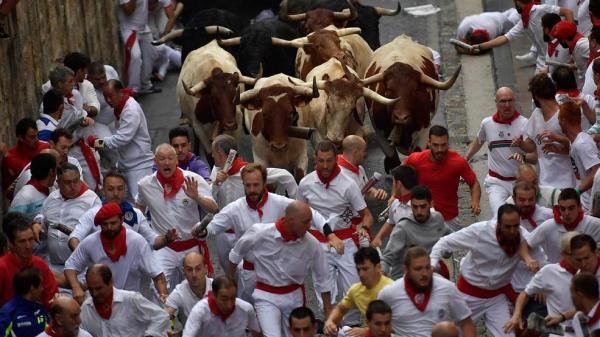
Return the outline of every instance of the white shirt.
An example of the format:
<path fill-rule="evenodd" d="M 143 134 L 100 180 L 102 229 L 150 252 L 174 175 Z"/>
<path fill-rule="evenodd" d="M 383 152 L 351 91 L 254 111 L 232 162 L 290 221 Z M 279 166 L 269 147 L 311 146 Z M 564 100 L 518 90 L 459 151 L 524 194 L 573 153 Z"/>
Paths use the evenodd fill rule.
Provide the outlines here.
<path fill-rule="evenodd" d="M 152 247 L 158 234 L 152 229 L 143 213 L 137 208 L 133 207 L 134 214 L 130 213 L 130 211 L 126 212 L 123 215 L 124 224 L 130 229 L 138 233 L 143 237 L 144 237 L 148 244 Z M 78 225 L 68 238 L 76 238 L 81 242 L 85 238 L 92 233 L 100 231 L 100 226 L 96 226 L 94 223 L 94 218 L 102 206 L 97 206 L 92 208 L 83 214 L 79 220 Z"/>
<path fill-rule="evenodd" d="M 571 309 L 574 307 L 569 290 L 568 292 L 573 275 L 557 263 L 553 263 L 545 266 L 540 269 L 526 286 L 525 291 L 530 297 L 536 294 L 544 294 L 546 297 L 546 305 L 548 310 L 548 314 L 553 315 L 558 315 Z"/>
<path fill-rule="evenodd" d="M 567 231 L 563 225 L 557 225 L 553 217 L 543 223 L 526 237 L 527 242 L 530 247 L 534 247 L 541 246 L 544 250 L 550 263 L 557 263 L 560 259 L 560 239 Z M 584 217 L 574 230 L 582 234 L 587 234 L 593 237 L 596 241 L 600 241 L 600 219 L 586 215 Z"/>
<path fill-rule="evenodd" d="M 100 237 L 101 232 L 97 231 L 85 238 L 77 247 L 65 263 L 65 269 L 75 270 L 79 273 L 85 271 L 88 266 L 101 263 L 109 266 L 113 274 L 114 286 L 120 289 L 136 291 L 140 291 L 140 282 L 143 275 L 147 275 L 153 278 L 162 273 L 155 259 L 150 247 L 143 237 L 136 232 L 126 227 L 126 239 L 127 253 L 114 262 L 110 259 L 103 248 Z"/>
<path fill-rule="evenodd" d="M 200 220 L 200 216 L 197 203 L 186 195 L 182 186 L 173 198 L 164 199 L 164 190 L 157 177 L 156 172 L 143 178 L 138 183 L 138 194 L 135 202 L 143 207 L 147 207 L 152 219 L 152 227 L 159 235 L 163 235 L 171 228 L 176 228 L 181 236 L 181 240 L 187 240 L 192 238 L 191 231 L 192 227 Z M 182 170 L 185 178 L 190 177 L 196 180 L 198 184 L 198 192 L 199 196 L 210 198 L 210 187 L 202 177 L 195 173 L 186 170 Z"/>
<path fill-rule="evenodd" d="M 588 95 L 581 92 L 577 98 L 582 100 L 586 102 L 593 111 L 596 101 L 593 95 Z M 581 129 L 586 132 L 591 126 L 592 124 L 583 112 L 581 110 Z M 556 99 L 559 104 L 563 104 L 566 101 L 573 101 L 567 94 L 563 93 L 556 93 Z"/>
<path fill-rule="evenodd" d="M 81 83 L 75 83 L 75 87 L 81 94 L 83 99 L 83 103 L 89 106 L 95 107 L 100 112 L 100 103 L 96 94 L 96 92 L 92 83 L 85 78 Z"/>
<path fill-rule="evenodd" d="M 359 171 L 359 173 L 357 174 L 342 166 L 340 166 L 341 172 L 341 174 L 343 174 L 355 182 L 361 191 L 362 191 L 362 189 L 367 183 L 369 179 L 366 174 L 364 167 L 362 165 L 358 165 Z"/>
<path fill-rule="evenodd" d="M 547 48 L 546 61 L 551 61 L 563 63 L 567 64 L 570 63 L 571 57 L 568 49 L 561 46 L 556 39 L 552 41 L 552 43 L 556 42 L 557 44 L 552 55 L 550 55 L 550 48 Z M 547 64 L 550 74 L 559 66 Z M 550 43 L 548 43 L 547 46 L 548 47 Z"/>
<path fill-rule="evenodd" d="M 351 222 L 352 218 L 358 215 L 358 211 L 364 210 L 366 206 L 364 198 L 356 184 L 351 180 L 340 172 L 330 183 L 328 189 L 318 178 L 316 171 L 313 171 L 301 180 L 299 186 L 297 199 L 305 202 L 325 217 L 332 230 L 344 229 L 351 227 Z"/>
<path fill-rule="evenodd" d="M 410 199 L 407 203 L 403 203 L 396 199 L 392 203 L 388 212 L 388 217 L 386 221 L 388 223 L 395 226 L 400 220 L 412 214 L 412 209 Z"/>
<path fill-rule="evenodd" d="M 220 337 L 224 336 L 231 337 L 246 337 L 246 329 L 257 332 L 261 331 L 255 311 L 251 304 L 239 298 L 235 298 L 235 308 L 232 314 L 225 321 L 211 312 L 207 299 L 203 299 L 194 306 L 186 323 L 182 337 Z"/>
<path fill-rule="evenodd" d="M 487 31 L 491 40 L 509 31 L 515 24 L 508 19 L 508 12 L 485 12 L 478 14 L 468 16 L 463 19 L 458 26 L 456 36 L 459 41 L 465 39 L 468 32 L 480 29 Z"/>
<path fill-rule="evenodd" d="M 564 135 L 558 122 L 558 111 L 546 122 L 541 110 L 537 107 L 532 113 L 524 129 L 524 137 L 530 139 L 535 143 L 538 156 L 538 160 L 540 167 L 539 180 L 539 184 L 562 188 L 575 187 L 575 178 L 573 173 L 569 156 L 555 153 L 544 153 L 543 148 L 543 143 L 541 137 L 543 131 L 548 130 L 559 135 Z"/>
<path fill-rule="evenodd" d="M 80 328 L 79 327 L 77 337 L 91 337 L 93 336 L 86 331 Z M 51 336 L 47 334 L 44 331 L 42 332 L 35 337 L 51 337 Z"/>
<path fill-rule="evenodd" d="M 589 40 L 585 37 L 578 39 L 575 45 L 571 54 L 572 59 L 577 67 L 577 71 L 576 76 L 579 89 L 582 87 L 585 79 L 585 74 L 588 66 L 589 54 Z"/>
<path fill-rule="evenodd" d="M 20 189 L 24 187 L 31 178 L 32 177 L 30 169 L 30 162 L 21 172 L 17 178 L 14 193 L 18 193 Z M 67 156 L 67 162 L 74 165 L 78 168 L 80 175 L 82 182 L 83 180 L 83 175 L 81 166 L 78 160 L 71 156 Z M 52 189 L 58 189 L 58 184 L 56 180 Z"/>
<path fill-rule="evenodd" d="M 584 84 L 582 90 L 581 88 L 581 93 L 589 95 L 594 96 L 594 91 L 595 91 L 597 87 L 595 83 L 594 84 L 593 75 L 594 75 L 593 70 L 593 64 L 595 60 L 595 58 L 588 66 L 585 73 Z M 590 108 L 594 108 L 591 105 Z"/>
<path fill-rule="evenodd" d="M 515 253 L 512 257 L 507 256 L 498 243 L 496 236 L 496 220 L 491 220 L 475 223 L 458 231 L 443 237 L 433 246 L 431 254 L 431 265 L 436 266 L 444 252 L 451 252 L 459 250 L 469 251 L 460 263 L 461 274 L 469 284 L 484 289 L 498 289 L 505 286 L 511 282 L 512 275 L 520 259 L 519 254 Z M 520 233 L 522 239 L 524 236 L 525 230 L 520 227 Z"/>
<path fill-rule="evenodd" d="M 477 136 L 477 140 L 480 145 L 488 142 L 489 153 L 488 156 L 488 168 L 504 177 L 515 177 L 518 166 L 518 162 L 508 158 L 514 153 L 518 151 L 516 148 L 511 147 L 512 139 L 521 135 L 522 131 L 528 120 L 524 116 L 519 116 L 509 124 L 503 124 L 494 122 L 491 116 L 483 119 L 480 126 Z"/>
<path fill-rule="evenodd" d="M 100 199 L 93 191 L 89 189 L 77 198 L 65 200 L 60 193 L 60 190 L 53 191 L 44 202 L 41 213 L 46 224 L 53 223 L 62 224 L 72 229 L 76 228 L 79 218 L 90 208 L 101 205 Z M 72 253 L 68 245 L 68 235 L 65 234 L 54 228 L 48 228 L 48 245 L 50 262 L 54 264 L 64 264 Z"/>
<path fill-rule="evenodd" d="M 40 213 L 43 204 L 47 197 L 47 196 L 39 191 L 31 185 L 25 185 L 14 197 L 10 205 L 9 212 L 20 212 L 25 214 L 31 217 L 33 217 Z"/>
<path fill-rule="evenodd" d="M 589 13 L 589 0 L 583 0 L 578 4 L 577 19 L 577 28 L 580 33 L 585 36 L 589 36 L 590 33 L 593 27 Z"/>
<path fill-rule="evenodd" d="M 42 112 L 39 117 L 36 121 L 38 132 L 38 136 L 41 140 L 48 141 L 53 132 L 58 126 L 59 122 L 49 115 Z"/>
<path fill-rule="evenodd" d="M 220 210 L 222 209 L 230 203 L 245 195 L 243 184 L 241 177 L 241 170 L 235 174 L 230 176 L 220 185 L 212 184 L 212 195 Z M 298 186 L 294 178 L 287 170 L 276 168 L 267 168 L 267 184 L 272 184 L 277 183 L 281 185 L 282 193 L 280 194 L 286 193 L 289 198 L 296 198 Z M 210 177 L 213 182 L 216 180 L 216 176 L 221 167 L 213 166 Z"/>
<path fill-rule="evenodd" d="M 198 297 L 192 290 L 187 279 L 178 284 L 175 288 L 169 295 L 166 301 L 166 306 L 177 310 L 181 322 L 185 324 L 193 308 L 198 302 L 207 297 L 212 284 L 212 278 L 206 277 L 205 285 L 206 283 L 205 291 L 202 297 Z"/>
<path fill-rule="evenodd" d="M 394 332 L 404 336 L 419 337 L 430 337 L 433 325 L 443 321 L 461 321 L 471 316 L 471 312 L 464 299 L 453 283 L 435 274 L 433 276 L 433 288 L 426 309 L 422 312 L 418 310 L 408 295 L 406 291 L 404 278 L 398 279 L 391 284 L 383 288 L 379 293 L 377 298 L 387 303 L 392 308 L 392 327 Z"/>
<path fill-rule="evenodd" d="M 591 136 L 585 132 L 580 132 L 571 144 L 570 151 L 570 155 L 574 163 L 575 174 L 581 182 L 586 179 L 589 173 L 589 170 L 600 163 L 600 152 L 597 147 L 595 142 Z M 591 206 L 591 189 L 589 189 L 581 194 L 581 200 L 582 206 L 586 212 L 590 210 Z"/>
<path fill-rule="evenodd" d="M 311 271 L 315 284 L 328 285 L 329 273 L 325 253 L 321 248 L 317 239 L 308 233 L 298 240 L 284 242 L 274 223 L 264 224 L 260 223 L 252 226 L 237 242 L 229 254 L 229 259 L 233 264 L 238 264 L 244 259 L 254 264 L 257 281 L 276 287 L 286 286 L 294 284 L 304 284 L 305 278 Z M 322 289 L 323 293 L 331 289 Z"/>
<path fill-rule="evenodd" d="M 111 317 L 107 320 L 105 320 L 99 316 L 94 306 L 92 297 L 88 297 L 81 306 L 81 327 L 89 332 L 96 337 L 141 337 L 145 336 L 162 337 L 166 336 L 167 330 L 169 327 L 169 318 L 167 313 L 163 309 L 142 296 L 141 293 L 113 288 L 113 300 Z"/>
<path fill-rule="evenodd" d="M 115 117 L 113 108 L 107 103 L 104 97 L 102 88 L 98 89 L 94 88 L 97 97 L 100 104 L 100 109 L 99 107 L 98 113 L 94 119 L 97 122 L 107 125 L 113 125 Z M 108 65 L 104 65 L 107 80 L 115 79 L 119 80 L 118 74 L 112 66 Z"/>
<path fill-rule="evenodd" d="M 118 120 L 115 120 L 115 127 L 116 131 L 113 135 L 103 138 L 105 147 L 109 149 L 116 149 L 119 155 L 118 164 L 118 168 L 122 171 L 137 170 L 145 168 L 151 168 L 154 161 L 154 156 L 151 149 L 151 140 L 149 134 L 145 115 L 140 105 L 134 98 L 130 97 L 127 101 Z"/>
<path fill-rule="evenodd" d="M 121 31 L 126 30 L 143 31 L 148 21 L 148 0 L 119 0 L 119 6 L 117 14 L 119 24 Z M 135 1 L 135 9 L 133 13 L 129 15 L 126 15 L 122 7 L 122 5 L 129 3 L 131 1 Z"/>

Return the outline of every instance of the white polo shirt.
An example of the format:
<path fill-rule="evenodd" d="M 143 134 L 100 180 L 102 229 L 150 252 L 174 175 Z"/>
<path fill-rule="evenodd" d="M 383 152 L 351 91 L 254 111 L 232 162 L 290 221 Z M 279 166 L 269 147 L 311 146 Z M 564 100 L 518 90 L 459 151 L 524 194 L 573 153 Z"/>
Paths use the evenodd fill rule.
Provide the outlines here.
<path fill-rule="evenodd" d="M 400 220 L 408 216 L 412 215 L 412 209 L 410 200 L 406 203 L 401 202 L 396 198 L 392 203 L 388 212 L 388 217 L 386 221 L 388 223 L 395 226 Z"/>
<path fill-rule="evenodd" d="M 570 155 L 574 163 L 575 175 L 578 176 L 581 182 L 587 178 L 589 170 L 600 163 L 600 152 L 597 147 L 595 142 L 591 136 L 585 132 L 580 132 L 571 144 L 570 151 Z M 591 206 L 591 189 L 589 189 L 581 194 L 581 202 L 583 207 L 586 212 L 590 210 Z"/>
<path fill-rule="evenodd" d="M 358 211 L 364 210 L 367 206 L 358 186 L 349 178 L 340 172 L 330 183 L 328 188 L 320 181 L 315 170 L 302 179 L 299 185 L 297 199 L 305 202 L 325 217 L 332 230 L 345 229 L 351 227 L 351 222 L 352 218 L 358 215 Z"/>
<path fill-rule="evenodd" d="M 471 312 L 464 299 L 453 283 L 435 274 L 433 276 L 433 288 L 425 311 L 418 310 L 408 295 L 406 291 L 404 278 L 398 279 L 391 284 L 383 288 L 379 293 L 377 298 L 387 303 L 392 308 L 392 327 L 394 332 L 404 336 L 419 337 L 430 337 L 433 325 L 443 321 L 451 321 L 458 322 L 470 317 Z"/>
<path fill-rule="evenodd" d="M 65 269 L 75 270 L 79 273 L 84 272 L 88 266 L 101 263 L 109 266 L 113 274 L 114 286 L 120 289 L 135 291 L 140 291 L 140 282 L 144 274 L 154 278 L 162 272 L 155 260 L 150 247 L 144 238 L 136 232 L 126 227 L 126 240 L 127 250 L 126 254 L 114 262 L 108 257 L 102 246 L 100 236 L 101 232 L 97 231 L 85 238 L 78 246 L 65 263 Z"/>
<path fill-rule="evenodd" d="M 246 329 L 257 332 L 261 331 L 255 311 L 251 304 L 239 298 L 235 299 L 235 308 L 232 314 L 224 321 L 210 310 L 208 299 L 205 298 L 196 304 L 192 310 L 184 328 L 182 337 L 220 337 L 224 336 L 231 337 L 246 337 Z"/>
<path fill-rule="evenodd" d="M 181 322 L 185 324 L 193 308 L 198 302 L 207 297 L 212 285 L 213 279 L 206 277 L 206 286 L 204 294 L 200 299 L 192 290 L 187 279 L 178 284 L 175 288 L 169 295 L 166 301 L 166 306 L 177 310 Z"/>
<path fill-rule="evenodd" d="M 488 159 L 488 169 L 493 171 L 504 177 L 515 177 L 518 166 L 518 161 L 508 159 L 514 152 L 523 152 L 511 146 L 512 139 L 522 134 L 522 130 L 528 120 L 524 116 L 519 116 L 509 124 L 503 124 L 495 122 L 491 116 L 483 119 L 480 126 L 477 136 L 477 140 L 479 144 L 483 144 L 487 141 L 489 150 Z"/>
<path fill-rule="evenodd" d="M 192 227 L 200 220 L 200 216 L 197 203 L 185 194 L 183 187 L 179 189 L 175 196 L 167 199 L 164 198 L 164 190 L 157 177 L 156 172 L 141 179 L 138 183 L 139 192 L 136 199 L 136 203 L 147 208 L 150 213 L 152 221 L 152 227 L 159 235 L 163 235 L 171 228 L 176 228 L 181 236 L 181 240 L 187 240 L 192 238 L 191 231 Z M 202 177 L 195 173 L 190 171 L 182 170 L 185 178 L 190 177 L 194 179 L 198 182 L 198 194 L 203 197 L 211 198 L 210 187 Z"/>
<path fill-rule="evenodd" d="M 89 332 L 95 337 L 141 337 L 145 336 L 162 337 L 166 336 L 167 331 L 169 327 L 169 316 L 163 309 L 142 296 L 139 292 L 130 291 L 113 288 L 113 294 L 112 313 L 109 319 L 105 320 L 99 316 L 94 306 L 92 297 L 88 297 L 81 306 L 81 327 Z"/>

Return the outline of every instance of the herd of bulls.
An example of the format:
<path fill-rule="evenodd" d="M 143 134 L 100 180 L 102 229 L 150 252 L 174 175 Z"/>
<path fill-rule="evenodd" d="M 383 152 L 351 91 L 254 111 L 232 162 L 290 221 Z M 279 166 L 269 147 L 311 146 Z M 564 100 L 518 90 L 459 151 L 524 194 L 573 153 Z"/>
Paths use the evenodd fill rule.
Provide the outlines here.
<path fill-rule="evenodd" d="M 177 96 L 183 116 L 188 118 L 205 151 L 209 154 L 211 139 L 224 132 L 238 138 L 242 129 L 251 135 L 254 161 L 268 166 L 285 168 L 293 172 L 299 180 L 307 170 L 307 138 L 316 142 L 327 139 L 339 144 L 348 134 L 365 135 L 363 122 L 368 112 L 377 135 L 386 141 L 380 143 L 386 156 L 386 170 L 400 162 L 396 150 L 404 154 L 424 148 L 430 122 L 437 109 L 438 91 L 449 89 L 456 81 L 460 68 L 445 82 L 439 81 L 431 50 L 403 35 L 380 47 L 379 40 L 379 18 L 383 15 L 397 15 L 400 11 L 400 2 L 395 10 L 362 5 L 356 0 L 284 0 L 276 10 L 280 16 L 251 23 L 247 15 L 255 15 L 273 5 L 263 1 L 241 1 L 247 5 L 242 12 L 230 12 L 237 0 L 229 0 L 226 5 L 216 0 L 215 7 L 200 9 L 190 17 L 184 29 L 172 32 L 155 43 L 177 40 L 182 46 L 183 64 L 177 86 Z"/>

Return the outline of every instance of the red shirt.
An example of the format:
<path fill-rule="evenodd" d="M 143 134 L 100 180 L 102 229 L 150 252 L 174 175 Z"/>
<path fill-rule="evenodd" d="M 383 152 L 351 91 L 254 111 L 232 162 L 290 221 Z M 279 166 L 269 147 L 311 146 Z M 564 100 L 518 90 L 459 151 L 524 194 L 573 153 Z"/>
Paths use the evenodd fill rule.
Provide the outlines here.
<path fill-rule="evenodd" d="M 36 147 L 32 148 L 24 144 L 19 141 L 14 147 L 9 150 L 7 156 L 2 160 L 3 188 L 5 191 L 18 176 L 25 167 L 30 163 L 34 156 L 44 149 L 50 148 L 49 147 L 48 143 L 39 140 Z"/>
<path fill-rule="evenodd" d="M 36 256 L 33 256 L 29 265 L 21 265 L 17 257 L 10 252 L 9 252 L 0 258 L 0 308 L 14 296 L 13 283 L 13 277 L 19 270 L 25 267 L 32 266 L 38 268 L 41 272 L 43 281 L 42 282 L 43 287 L 42 304 L 49 310 L 50 306 L 50 302 L 58 291 L 58 287 L 54 275 L 44 260 Z"/>
<path fill-rule="evenodd" d="M 448 150 L 446 157 L 442 162 L 434 162 L 430 157 L 432 151 L 428 149 L 421 152 L 414 152 L 405 159 L 404 164 L 414 167 L 418 174 L 419 184 L 427 186 L 432 193 L 433 207 L 443 215 L 445 221 L 450 220 L 458 216 L 458 197 L 457 193 L 460 177 L 464 179 L 470 187 L 473 185 L 477 179 L 475 174 L 465 159 L 454 151 Z"/>

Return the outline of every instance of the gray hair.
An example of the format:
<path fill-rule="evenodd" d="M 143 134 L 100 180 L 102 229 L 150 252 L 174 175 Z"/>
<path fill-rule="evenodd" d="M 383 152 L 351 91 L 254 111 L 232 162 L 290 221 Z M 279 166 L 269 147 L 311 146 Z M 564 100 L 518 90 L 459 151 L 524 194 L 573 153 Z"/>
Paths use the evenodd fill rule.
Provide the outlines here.
<path fill-rule="evenodd" d="M 563 234 L 560 240 L 560 252 L 563 253 L 570 253 L 571 251 L 571 239 L 576 236 L 580 235 L 580 233 L 576 231 L 570 231 L 564 234 Z"/>
<path fill-rule="evenodd" d="M 70 163 L 66 162 L 59 166 L 57 170 L 57 175 L 59 178 L 66 173 L 66 172 L 71 171 L 75 172 L 78 176 L 80 176 L 80 172 L 77 166 L 74 165 Z"/>
<path fill-rule="evenodd" d="M 58 86 L 59 82 L 63 82 L 67 80 L 69 76 L 74 76 L 74 72 L 70 69 L 64 66 L 60 65 L 57 66 L 50 70 L 49 75 L 49 79 L 52 86 L 52 87 L 56 88 Z"/>
<path fill-rule="evenodd" d="M 156 148 L 154 153 L 156 157 L 160 151 L 165 150 L 171 151 L 176 154 L 176 149 L 175 151 L 174 147 L 167 143 L 160 143 Z"/>
<path fill-rule="evenodd" d="M 231 149 L 238 151 L 238 146 L 236 141 L 234 137 L 233 137 L 229 135 L 223 134 L 218 136 L 213 140 L 212 145 L 213 149 L 216 149 L 223 152 L 223 153 L 227 154 L 229 153 Z"/>

